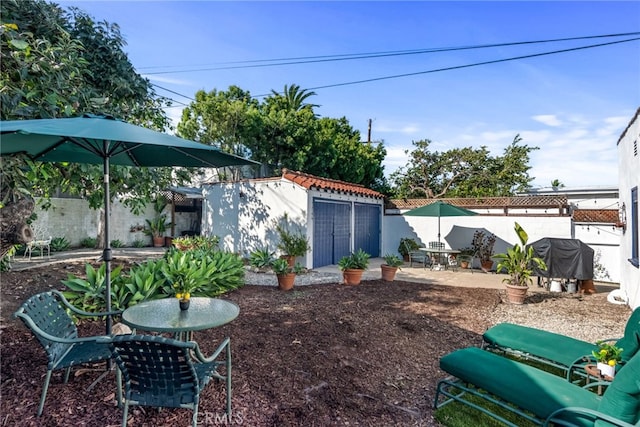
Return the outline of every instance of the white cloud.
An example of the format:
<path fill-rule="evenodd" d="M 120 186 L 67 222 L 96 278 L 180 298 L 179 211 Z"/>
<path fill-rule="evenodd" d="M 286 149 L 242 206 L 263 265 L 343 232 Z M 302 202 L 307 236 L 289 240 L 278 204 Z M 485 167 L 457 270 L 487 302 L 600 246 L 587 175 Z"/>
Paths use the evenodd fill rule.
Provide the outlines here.
<path fill-rule="evenodd" d="M 544 124 L 548 126 L 556 127 L 562 125 L 562 122 L 554 115 L 537 115 L 532 117 L 532 119 L 536 121 Z"/>

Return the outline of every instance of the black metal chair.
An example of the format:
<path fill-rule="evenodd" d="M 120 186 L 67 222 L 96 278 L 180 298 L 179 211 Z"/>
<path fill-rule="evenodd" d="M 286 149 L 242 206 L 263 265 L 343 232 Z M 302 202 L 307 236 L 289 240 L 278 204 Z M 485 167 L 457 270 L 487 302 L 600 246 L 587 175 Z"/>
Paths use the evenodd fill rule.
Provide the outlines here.
<path fill-rule="evenodd" d="M 124 408 L 122 426 L 126 427 L 129 406 L 134 405 L 158 407 L 189 408 L 193 410 L 192 425 L 196 427 L 200 393 L 212 377 L 226 381 L 226 412 L 227 420 L 231 421 L 231 360 L 230 339 L 226 338 L 211 356 L 205 358 L 196 343 L 192 341 L 186 342 L 155 336 L 141 335 L 117 336 L 108 342 L 124 381 Z M 218 373 L 217 368 L 221 365 L 225 366 L 225 376 Z M 225 351 L 226 360 L 215 360 Z"/>
<path fill-rule="evenodd" d="M 15 312 L 14 317 L 20 318 L 36 337 L 44 349 L 48 358 L 47 372 L 38 409 L 38 417 L 42 414 L 51 377 L 54 370 L 66 368 L 64 383 L 68 383 L 71 367 L 84 364 L 109 360 L 112 353 L 105 342 L 98 342 L 100 338 L 105 339 L 110 337 L 78 337 L 78 332 L 74 321 L 66 310 L 71 310 L 75 315 L 95 317 L 120 314 L 122 312 L 96 313 L 91 313 L 80 310 L 69 303 L 59 291 L 53 290 L 35 295 L 26 300 L 19 309 Z"/>

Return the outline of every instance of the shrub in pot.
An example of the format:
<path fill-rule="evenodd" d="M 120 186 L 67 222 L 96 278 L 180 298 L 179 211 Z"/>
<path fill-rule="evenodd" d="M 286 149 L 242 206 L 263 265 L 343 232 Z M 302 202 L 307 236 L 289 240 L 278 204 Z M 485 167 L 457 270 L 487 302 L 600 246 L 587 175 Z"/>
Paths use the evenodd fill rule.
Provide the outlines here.
<path fill-rule="evenodd" d="M 295 257 L 304 256 L 310 248 L 307 237 L 300 231 L 290 231 L 284 224 L 278 224 L 276 227 L 276 231 L 278 232 L 280 240 L 277 247 L 284 255 L 288 262 L 290 267 L 293 267 L 295 262 Z"/>
<path fill-rule="evenodd" d="M 384 261 L 384 264 L 381 264 L 382 280 L 387 281 L 393 281 L 395 277 L 397 271 L 403 263 L 403 260 L 396 255 L 392 254 L 388 254 L 383 257 Z"/>
<path fill-rule="evenodd" d="M 279 258 L 272 261 L 271 266 L 272 269 L 276 275 L 278 282 L 279 289 L 284 290 L 289 290 L 293 288 L 295 280 L 296 274 L 300 273 L 304 268 L 297 262 L 294 267 L 291 267 L 286 259 L 282 258 Z"/>
<path fill-rule="evenodd" d="M 543 259 L 536 256 L 532 246 L 527 246 L 528 236 L 525 230 L 516 222 L 514 228 L 521 244 L 516 243 L 512 248 L 508 249 L 506 253 L 496 254 L 495 257 L 498 261 L 497 270 L 499 272 L 505 270 L 509 277 L 503 280 L 507 286 L 507 295 L 510 302 L 517 304 L 522 304 L 526 295 L 528 287 L 532 282 L 533 266 L 537 267 L 541 271 L 548 269 Z"/>
<path fill-rule="evenodd" d="M 367 269 L 370 255 L 361 249 L 357 249 L 359 250 L 347 256 L 342 257 L 339 261 L 338 264 L 339 269 L 343 271 L 344 284 L 349 285 L 358 285 L 361 281 L 363 272 Z"/>
<path fill-rule="evenodd" d="M 401 238 L 398 248 L 398 252 L 403 256 L 404 261 L 409 261 L 409 251 L 417 251 L 420 247 L 418 243 L 414 239 L 410 238 Z"/>

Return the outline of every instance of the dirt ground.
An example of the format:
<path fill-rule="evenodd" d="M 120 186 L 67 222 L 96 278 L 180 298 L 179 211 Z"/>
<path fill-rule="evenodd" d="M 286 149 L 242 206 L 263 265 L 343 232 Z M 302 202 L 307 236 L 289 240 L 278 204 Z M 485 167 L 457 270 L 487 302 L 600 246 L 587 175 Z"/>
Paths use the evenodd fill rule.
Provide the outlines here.
<path fill-rule="evenodd" d="M 436 382 L 444 375 L 438 368 L 439 357 L 455 349 L 480 344 L 481 334 L 490 324 L 491 313 L 501 302 L 500 291 L 402 282 L 391 283 L 373 280 L 352 287 L 336 284 L 301 286 L 284 293 L 273 287 L 248 285 L 223 297 L 238 304 L 241 310 L 238 318 L 224 327 L 195 333 L 195 339 L 206 353 L 212 352 L 223 337 L 230 336 L 232 345 L 233 425 L 260 426 L 435 426 L 431 408 Z M 64 289 L 61 281 L 70 273 L 84 275 L 84 262 L 75 262 L 1 274 L 1 377 L 0 426 L 119 426 L 123 412 L 114 405 L 114 375 L 110 375 L 91 390 L 86 390 L 102 372 L 98 370 L 82 370 L 65 385 L 60 372 L 53 375 L 42 418 L 35 417 L 47 362 L 42 348 L 23 325 L 10 317 L 22 301 L 33 294 L 53 288 Z M 190 426 L 191 410 L 136 408 L 130 411 L 129 426 Z M 201 395 L 199 425 L 219 425 L 224 412 L 224 385 L 212 381 Z M 84 322 L 79 327 L 81 336 L 104 334 L 104 323 Z"/>

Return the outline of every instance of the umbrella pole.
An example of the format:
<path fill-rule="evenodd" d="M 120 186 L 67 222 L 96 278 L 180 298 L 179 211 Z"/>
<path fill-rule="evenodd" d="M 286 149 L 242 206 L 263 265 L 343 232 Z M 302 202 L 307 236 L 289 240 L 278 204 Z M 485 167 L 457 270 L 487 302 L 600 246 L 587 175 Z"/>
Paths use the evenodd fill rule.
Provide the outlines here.
<path fill-rule="evenodd" d="M 109 221 L 110 215 L 110 204 L 109 169 L 109 159 L 108 154 L 104 157 L 103 169 L 104 183 L 105 220 L 104 223 L 105 231 L 104 235 L 105 243 L 104 241 L 103 260 L 105 263 L 105 274 L 106 292 L 105 299 L 107 312 L 111 312 L 111 267 L 112 253 L 110 245 Z M 111 335 L 112 325 L 112 319 L 109 314 L 106 318 L 106 335 Z M 107 153 L 108 148 L 108 142 L 104 140 L 104 152 Z"/>

